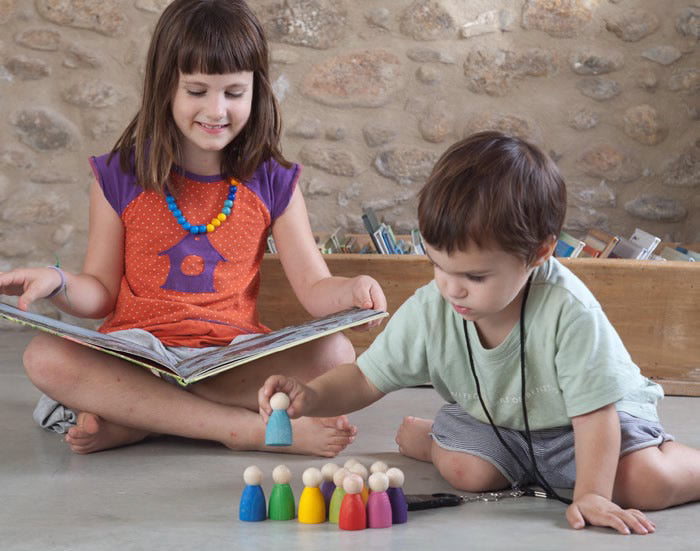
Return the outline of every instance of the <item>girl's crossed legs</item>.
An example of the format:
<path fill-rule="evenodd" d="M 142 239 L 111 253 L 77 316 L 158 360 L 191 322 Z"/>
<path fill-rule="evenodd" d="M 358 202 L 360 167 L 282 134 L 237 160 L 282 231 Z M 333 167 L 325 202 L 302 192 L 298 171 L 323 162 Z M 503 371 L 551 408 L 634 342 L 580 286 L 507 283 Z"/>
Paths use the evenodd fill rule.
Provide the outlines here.
<path fill-rule="evenodd" d="M 286 350 L 240 366 L 195 384 L 187 392 L 153 375 L 146 369 L 58 337 L 42 334 L 32 339 L 24 355 L 24 365 L 30 380 L 41 390 L 52 398 L 79 413 L 77 425 L 69 430 L 66 439 L 75 453 L 89 453 L 136 442 L 151 434 L 167 434 L 190 438 L 218 441 L 235 450 L 272 450 L 264 446 L 265 428 L 257 409 L 257 391 L 270 374 L 284 372 L 305 381 L 310 380 L 336 365 L 354 361 L 355 354 L 351 344 L 343 335 L 337 334 Z M 326 419 L 303 418 L 292 421 L 294 441 L 292 446 L 273 450 L 331 457 L 336 455 L 352 442 L 357 429 L 344 416 Z"/>

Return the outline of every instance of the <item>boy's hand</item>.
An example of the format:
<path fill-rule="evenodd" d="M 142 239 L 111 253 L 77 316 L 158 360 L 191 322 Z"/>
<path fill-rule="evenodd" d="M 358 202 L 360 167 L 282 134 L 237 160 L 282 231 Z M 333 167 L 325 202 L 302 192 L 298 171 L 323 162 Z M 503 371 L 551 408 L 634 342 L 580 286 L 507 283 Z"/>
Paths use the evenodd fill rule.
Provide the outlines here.
<path fill-rule="evenodd" d="M 28 268 L 24 269 L 18 269 L 8 272 L 0 272 L 0 294 L 19 296 L 18 307 L 20 309 L 26 311 L 35 300 L 48 296 L 61 285 L 62 280 L 60 274 L 55 270 L 51 268 Z"/>
<path fill-rule="evenodd" d="M 582 529 L 588 523 L 595 526 L 605 526 L 610 527 L 625 535 L 630 535 L 630 530 L 636 534 L 646 534 L 655 532 L 655 525 L 641 511 L 634 509 L 623 509 L 609 500 L 597 494 L 589 493 L 578 498 L 567 508 L 566 515 L 569 524 L 576 529 Z"/>
<path fill-rule="evenodd" d="M 281 375 L 273 375 L 268 378 L 259 390 L 258 395 L 259 411 L 266 424 L 272 412 L 272 408 L 270 405 L 270 399 L 275 393 L 280 392 L 286 393 L 290 400 L 290 404 L 286 411 L 290 418 L 297 418 L 305 415 L 313 406 L 317 400 L 317 395 L 311 388 L 294 378 L 288 377 Z"/>
<path fill-rule="evenodd" d="M 366 275 L 362 275 L 354 277 L 350 281 L 352 288 L 352 305 L 359 308 L 369 308 L 381 311 L 387 311 L 387 303 L 386 298 L 381 287 L 377 281 L 371 277 Z M 369 330 L 381 324 L 383 320 L 376 320 L 358 327 L 360 329 Z"/>

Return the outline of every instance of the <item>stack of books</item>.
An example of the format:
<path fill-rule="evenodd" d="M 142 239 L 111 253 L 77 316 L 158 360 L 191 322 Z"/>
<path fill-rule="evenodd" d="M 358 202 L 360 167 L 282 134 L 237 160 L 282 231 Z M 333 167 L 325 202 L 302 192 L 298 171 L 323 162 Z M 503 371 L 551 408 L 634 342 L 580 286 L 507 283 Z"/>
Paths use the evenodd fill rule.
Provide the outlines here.
<path fill-rule="evenodd" d="M 555 247 L 555 256 L 559 257 L 618 258 L 648 260 L 671 260 L 696 261 L 700 260 L 700 254 L 682 247 L 675 247 L 665 246 L 657 254 L 656 250 L 662 242 L 660 238 L 637 227 L 629 238 L 616 235 L 597 229 L 590 229 L 582 239 L 578 239 L 562 231 Z"/>

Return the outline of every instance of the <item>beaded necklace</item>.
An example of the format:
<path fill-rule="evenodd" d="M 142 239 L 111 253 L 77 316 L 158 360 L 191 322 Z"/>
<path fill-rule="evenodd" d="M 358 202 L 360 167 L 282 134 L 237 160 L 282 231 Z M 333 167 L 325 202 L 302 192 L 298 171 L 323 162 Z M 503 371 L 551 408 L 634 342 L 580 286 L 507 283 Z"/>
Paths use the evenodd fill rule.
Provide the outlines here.
<path fill-rule="evenodd" d="M 235 184 L 230 184 L 227 198 L 224 202 L 224 205 L 220 213 L 207 224 L 197 225 L 193 225 L 189 223 L 182 212 L 178 207 L 174 198 L 167 189 L 165 190 L 167 204 L 168 208 L 184 230 L 192 234 L 196 234 L 211 233 L 224 222 L 231 213 L 235 198 L 237 187 Z"/>

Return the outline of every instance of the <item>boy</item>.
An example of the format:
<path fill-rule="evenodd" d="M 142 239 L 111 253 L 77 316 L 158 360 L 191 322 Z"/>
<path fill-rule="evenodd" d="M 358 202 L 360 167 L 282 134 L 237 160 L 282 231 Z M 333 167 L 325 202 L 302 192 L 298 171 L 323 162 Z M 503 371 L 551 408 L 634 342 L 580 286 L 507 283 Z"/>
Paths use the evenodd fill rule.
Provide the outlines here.
<path fill-rule="evenodd" d="M 350 412 L 369 405 L 390 391 L 430 381 L 446 402 L 433 421 L 406 417 L 396 437 L 401 453 L 434 464 L 445 479 L 460 490 L 479 492 L 533 484 L 575 489 L 565 516 L 574 529 L 590 524 L 608 526 L 626 534 L 654 532 L 655 526 L 639 509 L 658 509 L 700 499 L 700 452 L 674 442 L 657 421 L 656 402 L 664 395 L 660 387 L 642 376 L 591 292 L 551 255 L 566 212 L 566 187 L 554 163 L 532 144 L 495 132 L 482 132 L 455 144 L 441 157 L 419 197 L 418 219 L 428 255 L 434 266 L 434 280 L 419 290 L 397 310 L 382 334 L 354 364 L 340 366 L 305 385 L 282 375 L 269 378 L 258 394 L 263 418 L 270 414 L 269 397 L 278 390 L 290 394 L 289 416 L 324 416 Z"/>

